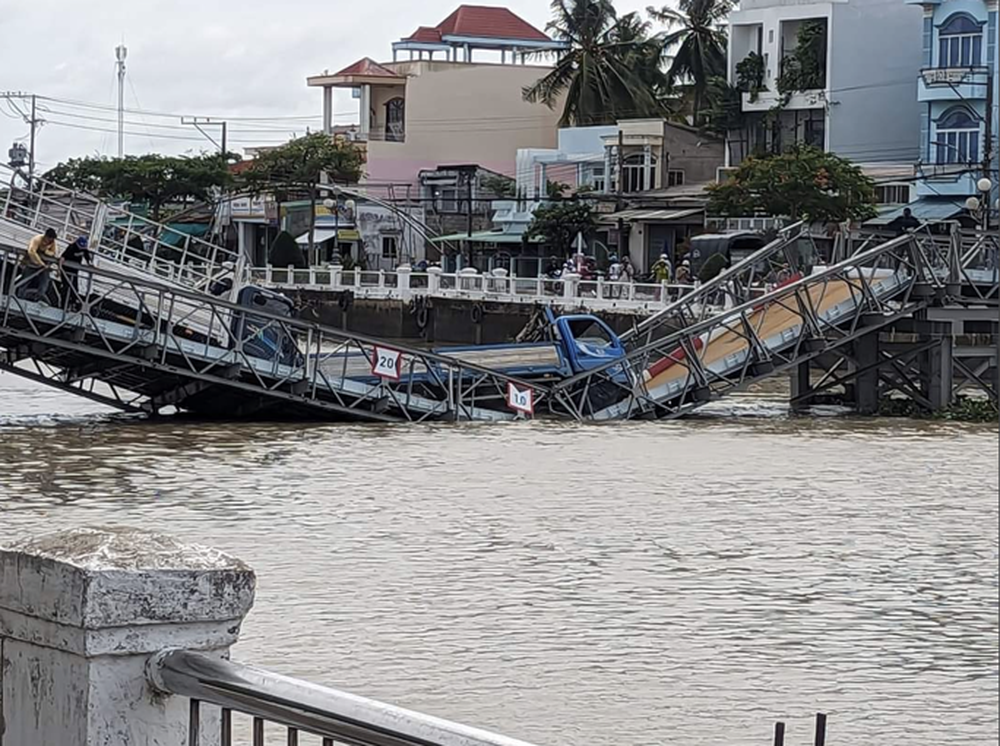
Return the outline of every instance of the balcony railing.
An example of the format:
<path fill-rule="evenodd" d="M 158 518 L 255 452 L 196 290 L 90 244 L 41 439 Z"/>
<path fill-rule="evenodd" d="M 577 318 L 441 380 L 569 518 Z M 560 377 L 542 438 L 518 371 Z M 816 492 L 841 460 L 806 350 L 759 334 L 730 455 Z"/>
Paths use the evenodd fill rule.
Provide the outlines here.
<path fill-rule="evenodd" d="M 392 127 L 386 128 L 371 128 L 368 133 L 357 132 L 351 133 L 351 139 L 360 142 L 396 142 L 400 143 L 405 142 L 405 129 Z"/>
<path fill-rule="evenodd" d="M 921 79 L 926 87 L 949 87 L 955 85 L 985 85 L 989 79 L 989 69 L 985 67 L 933 67 L 921 69 Z M 985 98 L 985 89 L 982 94 Z"/>

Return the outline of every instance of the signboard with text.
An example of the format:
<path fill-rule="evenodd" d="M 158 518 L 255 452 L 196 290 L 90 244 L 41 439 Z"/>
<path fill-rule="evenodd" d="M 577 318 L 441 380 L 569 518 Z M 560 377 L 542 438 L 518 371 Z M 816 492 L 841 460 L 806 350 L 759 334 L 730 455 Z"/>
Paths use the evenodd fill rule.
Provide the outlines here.
<path fill-rule="evenodd" d="M 374 375 L 384 379 L 396 381 L 400 380 L 401 374 L 400 372 L 402 353 L 394 349 L 376 346 L 373 353 L 371 370 Z"/>
<path fill-rule="evenodd" d="M 530 388 L 520 388 L 512 382 L 508 382 L 507 397 L 507 403 L 509 408 L 516 412 L 530 415 L 534 415 L 534 391 Z"/>

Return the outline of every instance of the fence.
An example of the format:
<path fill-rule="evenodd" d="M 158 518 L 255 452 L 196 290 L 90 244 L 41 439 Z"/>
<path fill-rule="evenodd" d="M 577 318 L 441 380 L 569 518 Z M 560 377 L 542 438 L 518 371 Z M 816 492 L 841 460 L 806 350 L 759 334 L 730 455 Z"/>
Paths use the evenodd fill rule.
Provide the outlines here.
<path fill-rule="evenodd" d="M 407 301 L 416 296 L 579 307 L 591 310 L 618 309 L 641 312 L 659 310 L 696 288 L 699 283 L 687 284 L 613 282 L 602 279 L 585 280 L 579 275 L 571 274 L 558 278 L 509 276 L 503 269 L 487 274 L 479 274 L 468 270 L 448 274 L 435 267 L 425 272 L 415 272 L 405 267 L 392 271 L 343 270 L 340 266 L 302 269 L 267 266 L 250 269 L 253 283 L 276 289 L 324 290 L 334 292 L 351 291 L 355 297 Z"/>

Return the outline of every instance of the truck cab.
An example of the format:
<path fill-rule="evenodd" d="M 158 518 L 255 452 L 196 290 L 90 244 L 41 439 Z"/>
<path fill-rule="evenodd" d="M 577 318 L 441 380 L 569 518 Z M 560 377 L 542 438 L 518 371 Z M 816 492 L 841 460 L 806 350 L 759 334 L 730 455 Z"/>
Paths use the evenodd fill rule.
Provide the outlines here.
<path fill-rule="evenodd" d="M 612 360 L 625 356 L 625 350 L 621 341 L 608 325 L 595 316 L 586 314 L 560 316 L 552 320 L 553 329 L 572 374 L 578 374 L 603 365 Z"/>

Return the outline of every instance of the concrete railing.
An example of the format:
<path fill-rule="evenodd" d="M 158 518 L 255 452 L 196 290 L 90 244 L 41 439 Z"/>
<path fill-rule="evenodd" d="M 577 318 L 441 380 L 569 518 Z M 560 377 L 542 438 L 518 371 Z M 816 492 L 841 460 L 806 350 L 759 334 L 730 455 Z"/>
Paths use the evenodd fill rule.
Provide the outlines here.
<path fill-rule="evenodd" d="M 230 746 L 235 743 L 263 746 L 280 733 L 281 743 L 298 744 L 300 734 L 321 738 L 324 746 L 340 742 L 357 746 L 531 746 L 517 740 L 252 667 L 229 662 L 229 651 L 254 600 L 255 572 L 238 560 L 211 548 L 182 544 L 167 536 L 133 529 L 75 529 L 0 547 L 0 743 L 15 746 L 106 746 Z"/>
<path fill-rule="evenodd" d="M 641 312 L 658 310 L 695 288 L 696 284 L 613 282 L 604 279 L 584 280 L 578 275 L 570 274 L 557 279 L 509 276 L 505 270 L 499 269 L 485 275 L 469 269 L 454 273 L 445 273 L 438 268 L 431 268 L 426 272 L 415 272 L 404 265 L 393 271 L 344 270 L 337 266 L 300 269 L 267 266 L 250 270 L 253 283 L 276 289 L 325 290 L 335 292 L 351 291 L 355 297 L 407 301 L 417 296 L 501 302 L 581 307 L 590 310 L 622 309 Z"/>

